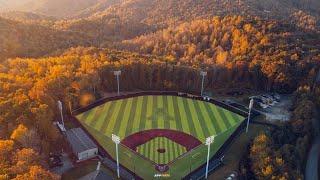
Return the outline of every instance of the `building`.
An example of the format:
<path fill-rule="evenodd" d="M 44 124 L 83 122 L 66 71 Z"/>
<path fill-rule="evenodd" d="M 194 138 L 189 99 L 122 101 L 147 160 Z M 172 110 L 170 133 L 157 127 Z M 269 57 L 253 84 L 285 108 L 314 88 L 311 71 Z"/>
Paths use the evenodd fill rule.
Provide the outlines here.
<path fill-rule="evenodd" d="M 67 139 L 73 151 L 73 152 L 77 158 L 78 161 L 81 161 L 89 159 L 94 157 L 98 155 L 98 148 L 96 144 L 92 141 L 84 131 L 83 129 L 79 128 L 73 128 L 75 129 L 71 129 L 66 132 Z"/>

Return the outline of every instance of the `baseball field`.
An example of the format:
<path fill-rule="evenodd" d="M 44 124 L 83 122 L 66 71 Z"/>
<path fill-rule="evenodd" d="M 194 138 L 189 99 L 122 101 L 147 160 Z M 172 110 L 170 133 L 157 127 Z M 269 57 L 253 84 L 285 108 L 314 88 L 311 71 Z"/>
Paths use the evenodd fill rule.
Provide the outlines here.
<path fill-rule="evenodd" d="M 110 101 L 75 116 L 79 121 L 87 130 L 111 156 L 115 157 L 114 145 L 110 139 L 112 133 L 122 138 L 120 151 L 125 152 L 124 155 L 134 159 L 128 162 L 128 159 L 123 159 L 122 164 L 120 159 L 120 163 L 127 168 L 133 171 L 142 178 L 148 178 L 158 172 L 154 170 L 154 165 L 159 164 L 167 164 L 178 167 L 173 167 L 170 169 L 179 169 L 178 160 L 186 157 L 190 151 L 197 150 L 202 145 L 206 138 L 213 135 L 217 136 L 211 152 L 213 152 L 211 156 L 218 150 L 245 118 L 235 113 L 208 102 L 184 97 L 165 95 L 146 95 Z M 136 161 L 140 162 L 145 166 L 144 171 L 150 172 L 137 173 L 134 165 L 129 164 Z M 175 176 L 174 172 L 170 171 L 171 176 Z M 179 174 L 180 177 L 188 174 Z M 186 166 L 183 162 L 180 166 Z"/>

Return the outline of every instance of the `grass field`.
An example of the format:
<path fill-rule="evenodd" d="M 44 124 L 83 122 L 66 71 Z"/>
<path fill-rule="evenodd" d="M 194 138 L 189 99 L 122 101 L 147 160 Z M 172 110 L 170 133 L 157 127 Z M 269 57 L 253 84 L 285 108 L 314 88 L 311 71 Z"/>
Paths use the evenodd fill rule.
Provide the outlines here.
<path fill-rule="evenodd" d="M 185 147 L 180 145 L 181 144 L 176 143 L 165 137 L 157 137 L 153 139 L 139 146 L 138 145 L 137 152 L 138 152 L 154 162 L 158 164 L 167 164 L 181 155 L 187 151 Z M 163 149 L 166 151 L 162 153 L 157 152 L 159 149 Z"/>
<path fill-rule="evenodd" d="M 79 121 L 87 130 L 103 147 L 111 156 L 115 157 L 114 145 L 110 139 L 111 134 L 116 134 L 122 139 L 141 131 L 156 129 L 168 129 L 186 133 L 196 138 L 204 143 L 206 137 L 214 135 L 218 135 L 211 149 L 212 155 L 223 145 L 226 140 L 243 121 L 245 118 L 237 114 L 208 102 L 175 96 L 164 96 L 142 96 L 112 101 L 106 103 L 89 110 L 76 116 Z M 124 154 L 120 158 L 120 163 L 140 176 L 146 179 L 151 178 L 154 173 L 158 173 L 154 169 L 153 164 L 147 161 L 147 159 L 160 164 L 170 162 L 184 152 L 183 148 L 174 150 L 174 145 L 178 147 L 177 143 L 170 140 L 156 138 L 151 140 L 144 144 L 138 146 L 136 152 L 146 158 L 141 158 L 135 155 L 132 151 L 125 147 L 120 147 L 120 151 Z M 172 164 L 171 170 L 181 173 L 175 177 L 180 178 L 188 174 L 191 170 L 195 169 L 204 163 L 206 147 L 197 148 L 197 152 L 189 153 L 196 159 L 202 159 L 197 162 L 193 162 L 190 168 L 182 157 Z M 158 153 L 159 145 L 163 142 L 168 144 L 163 145 L 167 153 Z M 139 164 L 141 168 L 135 168 L 135 164 Z"/>

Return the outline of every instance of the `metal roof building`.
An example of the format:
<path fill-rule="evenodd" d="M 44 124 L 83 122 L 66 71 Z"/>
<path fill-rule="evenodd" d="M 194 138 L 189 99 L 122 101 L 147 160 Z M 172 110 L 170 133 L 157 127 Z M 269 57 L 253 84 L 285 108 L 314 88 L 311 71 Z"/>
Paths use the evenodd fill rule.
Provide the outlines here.
<path fill-rule="evenodd" d="M 79 128 L 73 128 L 75 129 L 71 129 L 66 132 L 67 139 L 69 143 L 70 144 L 74 154 L 77 156 L 78 161 L 81 161 L 92 158 L 98 155 L 98 148 L 97 146 L 89 137 L 84 131 L 83 129 Z"/>

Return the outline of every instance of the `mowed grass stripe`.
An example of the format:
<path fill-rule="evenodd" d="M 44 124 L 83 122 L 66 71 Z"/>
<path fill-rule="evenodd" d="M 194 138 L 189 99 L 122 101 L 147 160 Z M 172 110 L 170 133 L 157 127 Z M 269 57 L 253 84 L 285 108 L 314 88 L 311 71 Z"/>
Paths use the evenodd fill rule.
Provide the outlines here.
<path fill-rule="evenodd" d="M 95 125 L 97 122 L 97 118 L 94 117 L 98 116 L 102 114 L 96 113 L 98 110 L 98 109 L 101 110 L 100 107 L 98 108 L 93 109 L 89 111 L 88 112 L 88 113 L 85 119 L 82 119 L 83 122 L 91 126 L 91 125 Z"/>
<path fill-rule="evenodd" d="M 229 127 L 231 127 L 231 125 L 228 118 L 227 117 L 225 113 L 221 108 L 215 107 L 219 113 L 222 118 L 223 121 L 226 127 L 227 130 Z"/>
<path fill-rule="evenodd" d="M 179 151 L 179 149 L 178 144 L 175 144 L 175 152 L 177 158 L 180 154 Z"/>
<path fill-rule="evenodd" d="M 147 119 L 145 123 L 145 128 L 143 129 L 147 130 L 152 128 L 153 118 L 154 118 L 153 113 L 154 104 L 153 100 L 153 96 L 147 96 L 147 100 L 146 113 L 147 113 L 146 115 Z"/>
<path fill-rule="evenodd" d="M 241 122 L 242 118 L 243 119 L 245 118 L 237 114 L 232 112 L 231 114 L 234 119 L 235 122 L 237 123 Z"/>
<path fill-rule="evenodd" d="M 162 165 L 163 163 L 164 165 L 167 161 L 167 153 L 169 152 L 164 152 L 166 153 L 162 153 L 163 157 Z M 162 138 L 162 147 L 160 147 L 166 149 L 166 141 L 167 139 L 166 138 Z"/>
<path fill-rule="evenodd" d="M 207 104 L 204 103 L 200 101 L 196 101 L 195 105 L 196 109 L 199 109 L 197 110 L 202 112 L 200 113 L 199 114 L 201 120 L 201 117 L 207 126 L 209 133 L 210 134 L 212 135 L 213 134 L 217 134 L 217 131 L 215 126 L 213 122 L 213 117 L 210 117 L 209 113 L 208 113 L 206 108 Z M 207 137 L 208 135 L 208 134 L 206 135 Z"/>
<path fill-rule="evenodd" d="M 161 110 L 157 116 L 156 123 L 157 121 L 157 127 L 153 127 L 159 129 L 164 129 L 164 113 L 166 113 L 162 111 L 164 111 L 163 100 L 162 96 L 156 96 L 157 98 L 157 107 L 160 111 Z"/>
<path fill-rule="evenodd" d="M 91 122 L 96 121 L 97 118 L 94 117 L 101 115 L 99 113 L 98 111 L 101 110 L 101 107 L 99 107 L 94 109 L 93 109 L 90 111 L 89 112 L 86 118 L 85 120 L 84 118 L 84 122 L 87 124 L 91 124 Z M 98 113 L 96 113 L 97 111 Z"/>
<path fill-rule="evenodd" d="M 92 110 L 91 110 L 84 112 L 80 114 L 76 115 L 77 119 L 82 120 L 80 121 L 85 122 L 88 116 Z"/>
<path fill-rule="evenodd" d="M 153 151 L 155 151 L 154 148 L 154 141 L 150 141 L 150 150 L 149 159 L 153 161 L 154 161 L 154 153 L 157 153 Z"/>
<path fill-rule="evenodd" d="M 166 111 L 166 116 L 163 118 L 165 118 L 164 121 L 164 129 L 169 129 L 170 127 L 170 123 L 171 119 L 167 119 L 171 117 L 172 117 L 169 112 L 168 105 L 168 101 L 167 97 L 169 96 L 162 96 L 163 102 L 163 106 Z"/>
<path fill-rule="evenodd" d="M 168 157 L 169 161 L 173 160 L 174 158 L 172 148 L 172 144 L 173 144 L 170 140 L 167 146 L 166 146 L 168 153 Z"/>
<path fill-rule="evenodd" d="M 214 113 L 211 109 L 209 105 L 204 105 L 207 113 L 208 113 L 212 123 L 213 123 L 215 129 L 217 134 L 221 132 L 222 131 L 217 119 L 217 118 Z"/>
<path fill-rule="evenodd" d="M 217 107 L 216 108 L 220 114 L 222 118 L 224 121 L 223 122 L 225 123 L 226 127 L 227 128 L 231 127 L 230 119 L 228 117 L 226 113 L 229 113 L 229 111 L 223 111 L 221 108 Z"/>
<path fill-rule="evenodd" d="M 173 107 L 172 108 L 171 110 L 171 108 L 169 109 L 170 113 L 172 111 L 173 113 L 173 117 L 175 117 L 175 120 L 171 122 L 170 123 L 170 128 L 173 128 L 177 130 L 183 130 L 181 117 L 180 114 L 179 110 L 178 105 L 177 97 L 175 96 L 168 96 L 169 107 Z"/>
<path fill-rule="evenodd" d="M 116 106 L 117 102 L 114 102 L 112 101 L 107 104 L 111 104 L 110 105 L 106 110 L 106 112 L 105 110 L 103 115 L 102 113 L 101 119 L 103 122 L 103 123 L 99 131 L 103 133 L 104 134 L 106 134 L 108 124 L 110 123 L 113 112 L 114 114 L 114 109 Z"/>
<path fill-rule="evenodd" d="M 126 136 L 126 130 L 128 127 L 129 123 L 129 119 L 131 115 L 131 113 L 130 113 L 133 108 L 132 107 L 133 98 L 131 98 L 127 101 L 124 112 L 120 112 L 118 113 L 122 113 L 124 114 L 123 119 L 118 119 L 120 126 L 119 132 L 119 136 L 123 138 Z"/>
<path fill-rule="evenodd" d="M 130 99 L 123 99 L 120 108 L 116 111 L 117 115 L 115 119 L 115 125 L 112 131 L 118 136 L 121 138 L 121 139 L 125 137 L 123 137 L 119 135 L 120 131 L 120 127 L 123 122 L 125 118 L 123 117 L 127 116 L 128 113 L 125 113 L 129 110 L 126 107 L 129 100 Z"/>
<path fill-rule="evenodd" d="M 174 109 L 177 109 L 179 111 L 182 128 L 183 132 L 190 134 L 191 134 L 191 130 L 190 130 L 188 121 L 187 114 L 185 112 L 184 103 L 182 98 L 178 97 L 176 97 L 177 105 L 178 107 Z"/>
<path fill-rule="evenodd" d="M 218 126 L 222 129 L 220 130 L 223 131 L 227 129 L 226 125 L 225 125 L 224 121 L 216 107 L 217 106 L 210 106 L 210 108 L 212 111 L 218 124 L 220 125 Z"/>
<path fill-rule="evenodd" d="M 207 137 L 211 135 L 212 135 L 212 129 L 211 129 L 212 127 L 210 122 L 208 122 L 207 123 L 208 115 L 206 119 L 204 115 L 203 116 L 204 109 L 201 108 L 198 103 L 202 101 L 193 101 L 192 106 L 193 106 L 192 108 L 196 113 L 198 119 L 197 119 L 200 125 L 200 126 L 202 129 L 204 136 Z"/>
<path fill-rule="evenodd" d="M 147 120 L 148 122 L 147 115 L 147 104 L 148 106 L 147 102 L 148 96 L 143 96 L 142 103 L 141 114 L 139 122 L 141 122 L 137 125 L 139 125 L 138 128 L 139 126 L 139 131 L 142 130 L 144 130 Z"/>
<path fill-rule="evenodd" d="M 158 149 L 159 147 L 159 138 L 155 138 L 155 146 L 156 148 L 154 149 Z M 157 162 L 158 164 L 159 160 L 159 153 L 157 152 L 155 152 L 155 162 Z"/>
<path fill-rule="evenodd" d="M 148 157 L 150 156 L 148 156 L 150 151 L 149 147 L 149 143 L 146 143 L 145 146 L 145 156 Z"/>
<path fill-rule="evenodd" d="M 136 116 L 136 115 L 138 112 L 137 108 L 138 98 L 132 98 L 132 103 L 129 116 L 128 123 L 126 129 L 125 135 L 127 136 L 131 134 L 133 130 L 133 126 L 134 120 Z"/>
<path fill-rule="evenodd" d="M 205 133 L 208 133 L 209 135 L 208 129 L 207 131 L 205 124 L 204 127 L 200 127 L 202 126 L 200 123 L 199 119 L 198 114 L 202 112 L 200 111 L 201 112 L 197 112 L 194 106 L 194 103 L 195 101 L 191 99 L 186 99 L 186 100 L 188 104 L 189 109 L 192 117 L 193 123 L 195 127 L 196 131 L 200 138 L 204 140 L 206 137 L 205 138 Z"/>
<path fill-rule="evenodd" d="M 109 108 L 111 105 L 111 103 L 107 103 L 102 109 L 101 108 L 99 114 L 101 115 L 94 118 L 96 118 L 96 122 L 98 122 L 93 126 L 91 127 L 94 127 L 96 130 L 100 130 L 101 128 L 104 124 L 104 123 L 108 123 L 105 121 L 109 121 L 104 117 L 106 117 L 106 113 Z M 98 114 L 98 111 L 97 112 Z"/>
<path fill-rule="evenodd" d="M 112 116 L 107 116 L 108 119 L 109 117 L 109 122 L 106 128 L 101 130 L 104 131 L 102 132 L 107 133 L 110 137 L 112 133 L 116 133 L 118 132 L 114 132 L 114 127 L 116 122 L 116 118 L 119 112 L 119 110 L 123 102 L 124 101 L 116 101 L 112 103 L 115 103 L 115 105 L 110 114 Z"/>
<path fill-rule="evenodd" d="M 186 118 L 185 120 L 189 125 L 191 134 L 197 137 L 203 139 L 201 138 L 205 138 L 204 137 L 202 130 L 199 130 L 198 124 L 195 122 L 198 121 L 194 119 L 190 109 L 189 110 L 188 100 L 187 98 L 183 98 L 182 100 L 184 107 L 184 113 L 186 114 Z"/>
<path fill-rule="evenodd" d="M 143 101 L 143 97 L 141 96 L 140 95 L 137 99 L 136 112 L 134 117 L 132 131 L 131 133 L 139 132 L 139 129 L 141 117 L 142 111 L 146 111 L 142 108 Z"/>
<path fill-rule="evenodd" d="M 226 117 L 230 125 L 230 126 L 234 126 L 236 123 L 237 125 L 237 123 L 233 116 L 232 117 L 232 112 L 222 109 L 222 111 Z"/>
<path fill-rule="evenodd" d="M 156 152 L 159 154 L 159 164 L 163 164 L 163 162 L 164 158 L 163 153 Z M 163 144 L 163 140 L 160 136 L 159 141 L 159 148 L 162 148 Z"/>
<path fill-rule="evenodd" d="M 168 161 L 168 153 L 170 152 L 167 151 L 168 139 L 164 138 L 164 146 L 163 147 L 166 151 L 164 154 L 164 162 L 162 163 L 166 164 Z"/>
<path fill-rule="evenodd" d="M 164 141 L 164 144 L 162 148 L 163 148 L 167 151 L 164 153 L 164 162 L 162 163 L 166 164 L 168 161 L 168 150 L 167 152 L 168 139 L 164 138 L 163 137 Z"/>
<path fill-rule="evenodd" d="M 169 146 L 169 144 L 173 143 L 167 139 L 166 138 L 166 142 L 165 146 L 166 152 L 165 151 L 166 155 L 166 159 L 165 163 L 167 164 L 170 160 L 170 153 L 171 153 L 168 148 Z"/>

